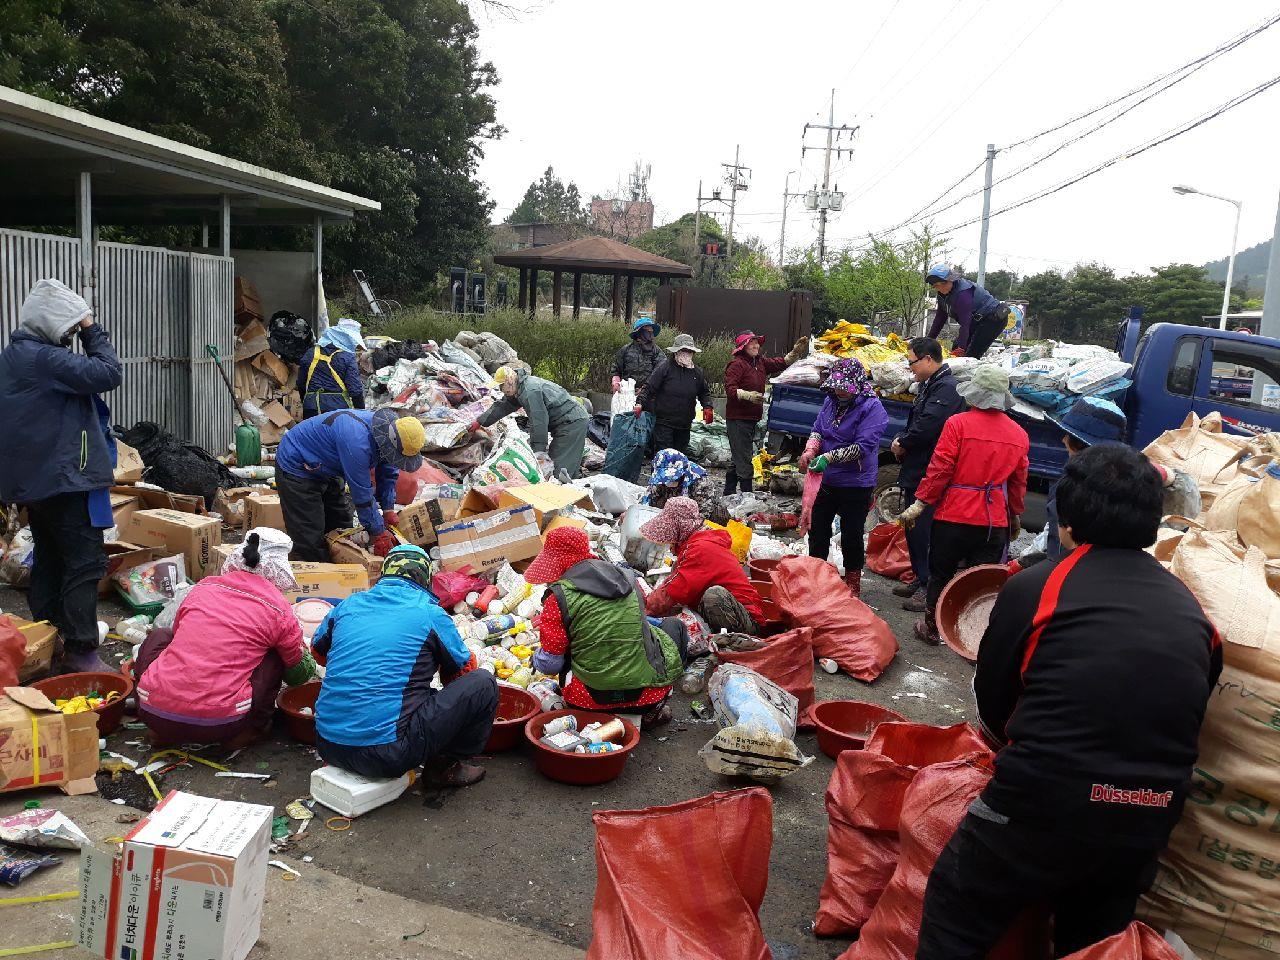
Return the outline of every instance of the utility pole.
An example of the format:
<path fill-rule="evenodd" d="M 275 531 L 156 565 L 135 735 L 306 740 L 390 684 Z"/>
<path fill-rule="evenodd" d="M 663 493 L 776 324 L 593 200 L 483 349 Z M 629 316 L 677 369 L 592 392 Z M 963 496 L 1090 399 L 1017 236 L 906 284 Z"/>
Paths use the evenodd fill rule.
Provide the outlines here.
<path fill-rule="evenodd" d="M 985 164 L 985 178 L 977 278 L 976 282 L 978 286 L 984 286 L 985 282 L 988 234 L 994 159 L 998 151 L 993 143 L 988 143 Z"/>
<path fill-rule="evenodd" d="M 694 252 L 699 274 L 702 261 L 702 254 L 700 242 L 700 230 L 701 206 L 703 202 L 715 202 L 724 203 L 720 188 L 713 189 L 711 196 L 702 196 L 703 181 L 699 180 L 695 218 Z"/>
<path fill-rule="evenodd" d="M 735 145 L 735 159 L 733 164 L 724 163 L 720 165 L 726 169 L 725 177 L 731 186 L 729 224 L 727 234 L 727 256 L 732 258 L 734 240 L 733 236 L 736 205 L 736 197 L 738 190 L 748 190 L 748 183 L 741 177 L 741 172 L 745 170 L 749 178 L 751 172 L 749 168 L 740 164 L 740 145 Z"/>
<path fill-rule="evenodd" d="M 830 183 L 831 167 L 831 156 L 834 149 L 838 159 L 846 150 L 852 156 L 852 147 L 844 148 L 835 145 L 846 132 L 852 137 L 859 127 L 836 126 L 834 122 L 834 89 L 831 90 L 828 124 L 805 124 L 803 137 L 810 128 L 826 131 L 825 148 L 815 148 L 802 145 L 802 159 L 808 149 L 823 149 L 825 154 L 822 187 L 811 191 L 806 201 L 806 207 L 819 213 L 818 251 L 820 265 L 825 261 L 825 236 L 829 211 L 841 211 L 843 203 L 843 194 L 836 190 L 832 192 Z"/>
<path fill-rule="evenodd" d="M 778 265 L 780 270 L 785 264 L 785 240 L 787 209 L 788 203 L 791 198 L 803 196 L 801 192 L 792 193 L 789 189 L 790 176 L 798 171 L 791 170 L 787 172 L 784 188 L 781 230 L 780 236 Z"/>
<path fill-rule="evenodd" d="M 1263 305 L 1263 315 L 1261 319 L 1259 332 L 1263 337 L 1280 338 L 1280 203 L 1278 203 L 1275 225 L 1271 242 Z M 1271 385 L 1261 371 L 1256 371 L 1252 391 L 1252 402 L 1269 405 L 1277 400 L 1269 394 L 1275 394 L 1278 388 L 1268 391 L 1267 387 Z"/>

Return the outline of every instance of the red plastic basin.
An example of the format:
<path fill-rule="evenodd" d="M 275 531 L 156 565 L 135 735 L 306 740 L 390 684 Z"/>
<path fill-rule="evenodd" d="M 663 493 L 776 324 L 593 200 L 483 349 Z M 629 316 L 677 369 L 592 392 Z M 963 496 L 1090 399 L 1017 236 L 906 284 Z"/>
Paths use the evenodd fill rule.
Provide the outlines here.
<path fill-rule="evenodd" d="M 766 580 L 771 581 L 773 572 L 779 565 L 782 560 L 774 559 L 754 559 L 748 561 L 747 565 L 750 579 L 755 580 Z"/>
<path fill-rule="evenodd" d="M 612 714 L 572 709 L 567 709 L 537 714 L 525 724 L 525 734 L 534 749 L 535 765 L 539 772 L 550 779 L 573 785 L 596 785 L 616 779 L 622 772 L 631 751 L 638 745 L 640 738 L 639 730 L 626 720 L 622 720 L 627 732 L 620 751 L 601 754 L 579 754 L 555 750 L 540 743 L 543 727 L 560 716 L 571 715 L 577 717 L 579 729 L 593 722 L 605 723 L 616 718 Z"/>
<path fill-rule="evenodd" d="M 517 746 L 526 723 L 541 711 L 541 705 L 537 698 L 520 688 L 499 684 L 499 703 L 489 738 L 483 751 L 490 754 L 510 750 Z"/>
<path fill-rule="evenodd" d="M 866 740 L 880 722 L 902 722 L 906 719 L 896 712 L 874 704 L 850 700 L 834 700 L 814 703 L 811 714 L 817 728 L 816 735 L 819 748 L 828 756 L 835 760 L 845 750 L 862 749 Z"/>
<path fill-rule="evenodd" d="M 979 648 L 998 594 L 1011 574 L 1003 564 L 989 564 L 972 567 L 962 571 L 945 586 L 938 600 L 936 617 L 940 638 L 953 650 L 970 662 L 976 662 Z"/>
<path fill-rule="evenodd" d="M 92 671 L 62 675 L 34 682 L 30 686 L 39 690 L 51 701 L 85 695 L 95 691 L 103 697 L 113 692 L 119 693 L 119 698 L 96 708 L 99 737 L 104 737 L 114 732 L 123 721 L 127 700 L 133 693 L 135 685 L 131 679 L 118 672 Z"/>
<path fill-rule="evenodd" d="M 315 707 L 321 687 L 321 681 L 313 680 L 299 686 L 285 689 L 281 692 L 277 704 L 281 712 L 285 715 L 287 727 L 291 736 L 297 741 L 308 744 L 316 743 Z M 304 708 L 308 708 L 312 711 L 309 716 L 300 712 Z"/>
<path fill-rule="evenodd" d="M 774 584 L 772 580 L 766 579 L 750 579 L 751 586 L 756 590 L 759 597 L 763 600 L 772 600 L 774 588 Z"/>

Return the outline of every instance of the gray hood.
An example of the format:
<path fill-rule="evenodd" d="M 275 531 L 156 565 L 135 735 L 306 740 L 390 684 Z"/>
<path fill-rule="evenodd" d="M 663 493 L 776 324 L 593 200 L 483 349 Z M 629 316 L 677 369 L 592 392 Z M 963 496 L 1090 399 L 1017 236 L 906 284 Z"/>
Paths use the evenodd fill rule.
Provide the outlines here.
<path fill-rule="evenodd" d="M 85 300 L 56 279 L 42 279 L 35 284 L 20 308 L 20 328 L 45 342 L 56 345 L 84 319 L 92 314 L 91 308 Z"/>

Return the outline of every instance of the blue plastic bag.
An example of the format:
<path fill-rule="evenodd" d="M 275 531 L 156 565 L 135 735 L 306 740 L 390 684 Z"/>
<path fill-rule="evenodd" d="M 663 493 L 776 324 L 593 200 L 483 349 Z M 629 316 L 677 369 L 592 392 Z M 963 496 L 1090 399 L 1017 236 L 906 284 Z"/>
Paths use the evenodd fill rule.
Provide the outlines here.
<path fill-rule="evenodd" d="M 644 460 L 654 420 L 652 413 L 620 413 L 614 416 L 602 472 L 632 483 L 637 482 Z"/>

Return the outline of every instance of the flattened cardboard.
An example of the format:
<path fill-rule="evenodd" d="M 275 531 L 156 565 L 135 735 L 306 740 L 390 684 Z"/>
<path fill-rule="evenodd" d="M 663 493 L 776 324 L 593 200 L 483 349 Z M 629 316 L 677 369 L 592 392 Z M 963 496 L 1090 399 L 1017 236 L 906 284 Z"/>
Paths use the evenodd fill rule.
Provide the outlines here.
<path fill-rule="evenodd" d="M 289 367 L 268 349 L 255 355 L 250 362 L 253 367 L 269 377 L 278 386 L 285 386 L 289 381 Z"/>
<path fill-rule="evenodd" d="M 114 483 L 132 483 L 142 480 L 145 465 L 137 450 L 117 439 L 116 443 L 117 461 L 113 474 Z"/>
<path fill-rule="evenodd" d="M 53 658 L 58 644 L 58 629 L 45 621 L 36 622 L 28 621 L 10 614 L 6 617 L 22 634 L 26 642 L 26 650 L 24 660 L 18 671 L 18 682 L 25 684 L 31 680 L 38 679 L 50 672 Z"/>
<path fill-rule="evenodd" d="M 27 687 L 6 687 L 0 697 L 0 793 L 43 787 L 58 786 L 65 794 L 76 795 L 95 792 L 97 788 L 94 778 L 98 768 L 98 747 L 97 714 L 91 711 L 64 716 L 39 690 Z"/>
<path fill-rule="evenodd" d="M 215 518 L 190 514 L 175 510 L 139 510 L 133 515 L 127 534 L 130 540 L 141 545 L 163 547 L 170 553 L 183 553 L 188 575 L 194 581 L 217 571 L 213 564 L 212 548 L 221 543 L 221 522 Z"/>
<path fill-rule="evenodd" d="M 527 504 L 534 508 L 540 529 L 545 529 L 548 519 L 552 519 L 569 506 L 581 505 L 584 509 L 595 510 L 595 505 L 591 499 L 589 491 L 552 482 L 546 482 L 532 485 L 508 487 L 499 494 L 497 504 L 501 508 L 517 507 Z"/>
<path fill-rule="evenodd" d="M 499 567 L 505 562 L 514 563 L 534 557 L 541 550 L 542 542 L 538 521 L 533 507 L 527 506 L 501 509 L 466 518 L 460 521 L 437 529 L 442 568 L 446 570 L 457 570 L 469 566 L 473 572 L 482 573 Z"/>

